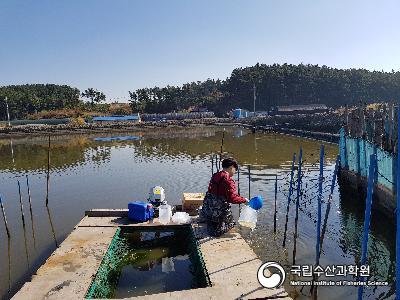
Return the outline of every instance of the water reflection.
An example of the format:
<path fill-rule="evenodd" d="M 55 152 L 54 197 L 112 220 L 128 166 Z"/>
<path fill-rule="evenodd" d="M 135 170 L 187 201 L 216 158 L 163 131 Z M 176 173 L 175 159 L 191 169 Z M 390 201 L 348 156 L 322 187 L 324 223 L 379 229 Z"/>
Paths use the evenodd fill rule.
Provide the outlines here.
<path fill-rule="evenodd" d="M 57 247 L 58 249 L 58 244 L 56 235 L 52 219 L 49 206 L 47 204 L 46 208 L 48 216 L 48 218 L 52 234 L 56 249 Z"/>
<path fill-rule="evenodd" d="M 31 229 L 32 233 L 32 237 L 34 245 L 34 249 L 36 249 L 36 240 L 35 235 L 34 222 L 33 217 L 32 204 L 32 200 L 30 188 L 29 183 L 29 178 L 27 174 L 26 176 L 26 180 L 28 196 L 30 211 Z"/>

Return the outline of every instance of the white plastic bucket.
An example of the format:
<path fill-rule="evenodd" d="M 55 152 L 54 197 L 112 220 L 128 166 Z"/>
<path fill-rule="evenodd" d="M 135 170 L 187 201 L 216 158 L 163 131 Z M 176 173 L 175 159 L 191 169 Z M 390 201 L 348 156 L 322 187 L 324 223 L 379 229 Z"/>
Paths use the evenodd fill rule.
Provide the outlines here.
<path fill-rule="evenodd" d="M 247 227 L 253 229 L 256 227 L 257 219 L 257 211 L 250 207 L 246 205 L 243 205 L 241 209 L 239 218 L 238 223 L 242 226 Z"/>

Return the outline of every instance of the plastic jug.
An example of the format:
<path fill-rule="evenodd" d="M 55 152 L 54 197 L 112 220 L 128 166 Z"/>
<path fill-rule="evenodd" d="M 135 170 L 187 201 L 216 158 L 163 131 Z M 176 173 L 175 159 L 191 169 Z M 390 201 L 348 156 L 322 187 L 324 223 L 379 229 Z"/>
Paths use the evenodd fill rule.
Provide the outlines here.
<path fill-rule="evenodd" d="M 170 205 L 166 204 L 164 205 L 159 206 L 159 222 L 164 225 L 169 223 L 171 219 L 172 213 L 172 209 Z"/>
<path fill-rule="evenodd" d="M 257 219 L 257 211 L 250 207 L 251 206 L 243 205 L 241 209 L 239 218 L 238 223 L 242 226 L 247 227 L 253 229 L 256 227 Z"/>

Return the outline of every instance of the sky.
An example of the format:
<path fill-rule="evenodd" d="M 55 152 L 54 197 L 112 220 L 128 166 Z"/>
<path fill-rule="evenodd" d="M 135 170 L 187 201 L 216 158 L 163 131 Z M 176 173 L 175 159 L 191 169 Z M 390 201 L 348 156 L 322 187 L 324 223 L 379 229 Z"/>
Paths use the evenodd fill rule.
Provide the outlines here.
<path fill-rule="evenodd" d="M 400 71 L 400 0 L 333 0 L 329 1 L 313 0 L 242 0 L 80 0 L 0 0 L 0 86 L 13 84 L 44 83 L 67 84 L 82 90 L 92 87 L 104 92 L 110 101 L 126 102 L 129 97 L 128 91 L 146 87 L 175 85 L 212 78 L 227 79 L 234 68 L 250 66 L 259 63 L 319 64 L 339 68 L 365 68 L 371 70 Z"/>

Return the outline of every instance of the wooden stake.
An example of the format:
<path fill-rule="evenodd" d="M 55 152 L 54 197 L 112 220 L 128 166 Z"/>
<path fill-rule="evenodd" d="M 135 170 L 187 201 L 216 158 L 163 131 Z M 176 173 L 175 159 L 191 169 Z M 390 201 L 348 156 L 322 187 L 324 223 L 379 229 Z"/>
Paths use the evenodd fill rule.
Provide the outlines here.
<path fill-rule="evenodd" d="M 33 214 L 31 198 L 31 193 L 29 183 L 28 175 L 26 175 L 26 179 L 28 194 L 29 203 L 30 207 L 31 227 L 33 240 L 34 244 L 34 248 L 36 249 L 35 231 L 34 228 Z"/>
<path fill-rule="evenodd" d="M 22 221 L 24 229 L 25 227 L 25 220 L 23 207 L 23 203 L 21 191 L 20 184 L 19 180 L 17 180 L 19 196 L 20 206 Z"/>
<path fill-rule="evenodd" d="M 56 237 L 54 226 L 52 220 L 50 212 L 48 205 L 46 208 L 48 213 L 49 222 L 51 227 L 53 238 L 54 239 L 56 248 L 58 248 L 58 243 Z"/>
<path fill-rule="evenodd" d="M 31 197 L 31 193 L 29 183 L 28 175 L 26 175 L 27 190 L 28 192 L 28 199 L 30 207 L 30 211 L 32 212 L 32 208 Z"/>
<path fill-rule="evenodd" d="M 48 155 L 47 172 L 47 181 L 46 198 L 46 206 L 48 206 L 49 194 L 49 188 L 50 172 L 50 145 L 51 141 L 50 140 L 50 135 L 48 138 Z"/>
<path fill-rule="evenodd" d="M 0 204 L 2 212 L 4 222 L 8 238 L 10 238 L 10 233 L 8 225 L 5 211 L 2 200 L 1 195 L 0 198 Z"/>

